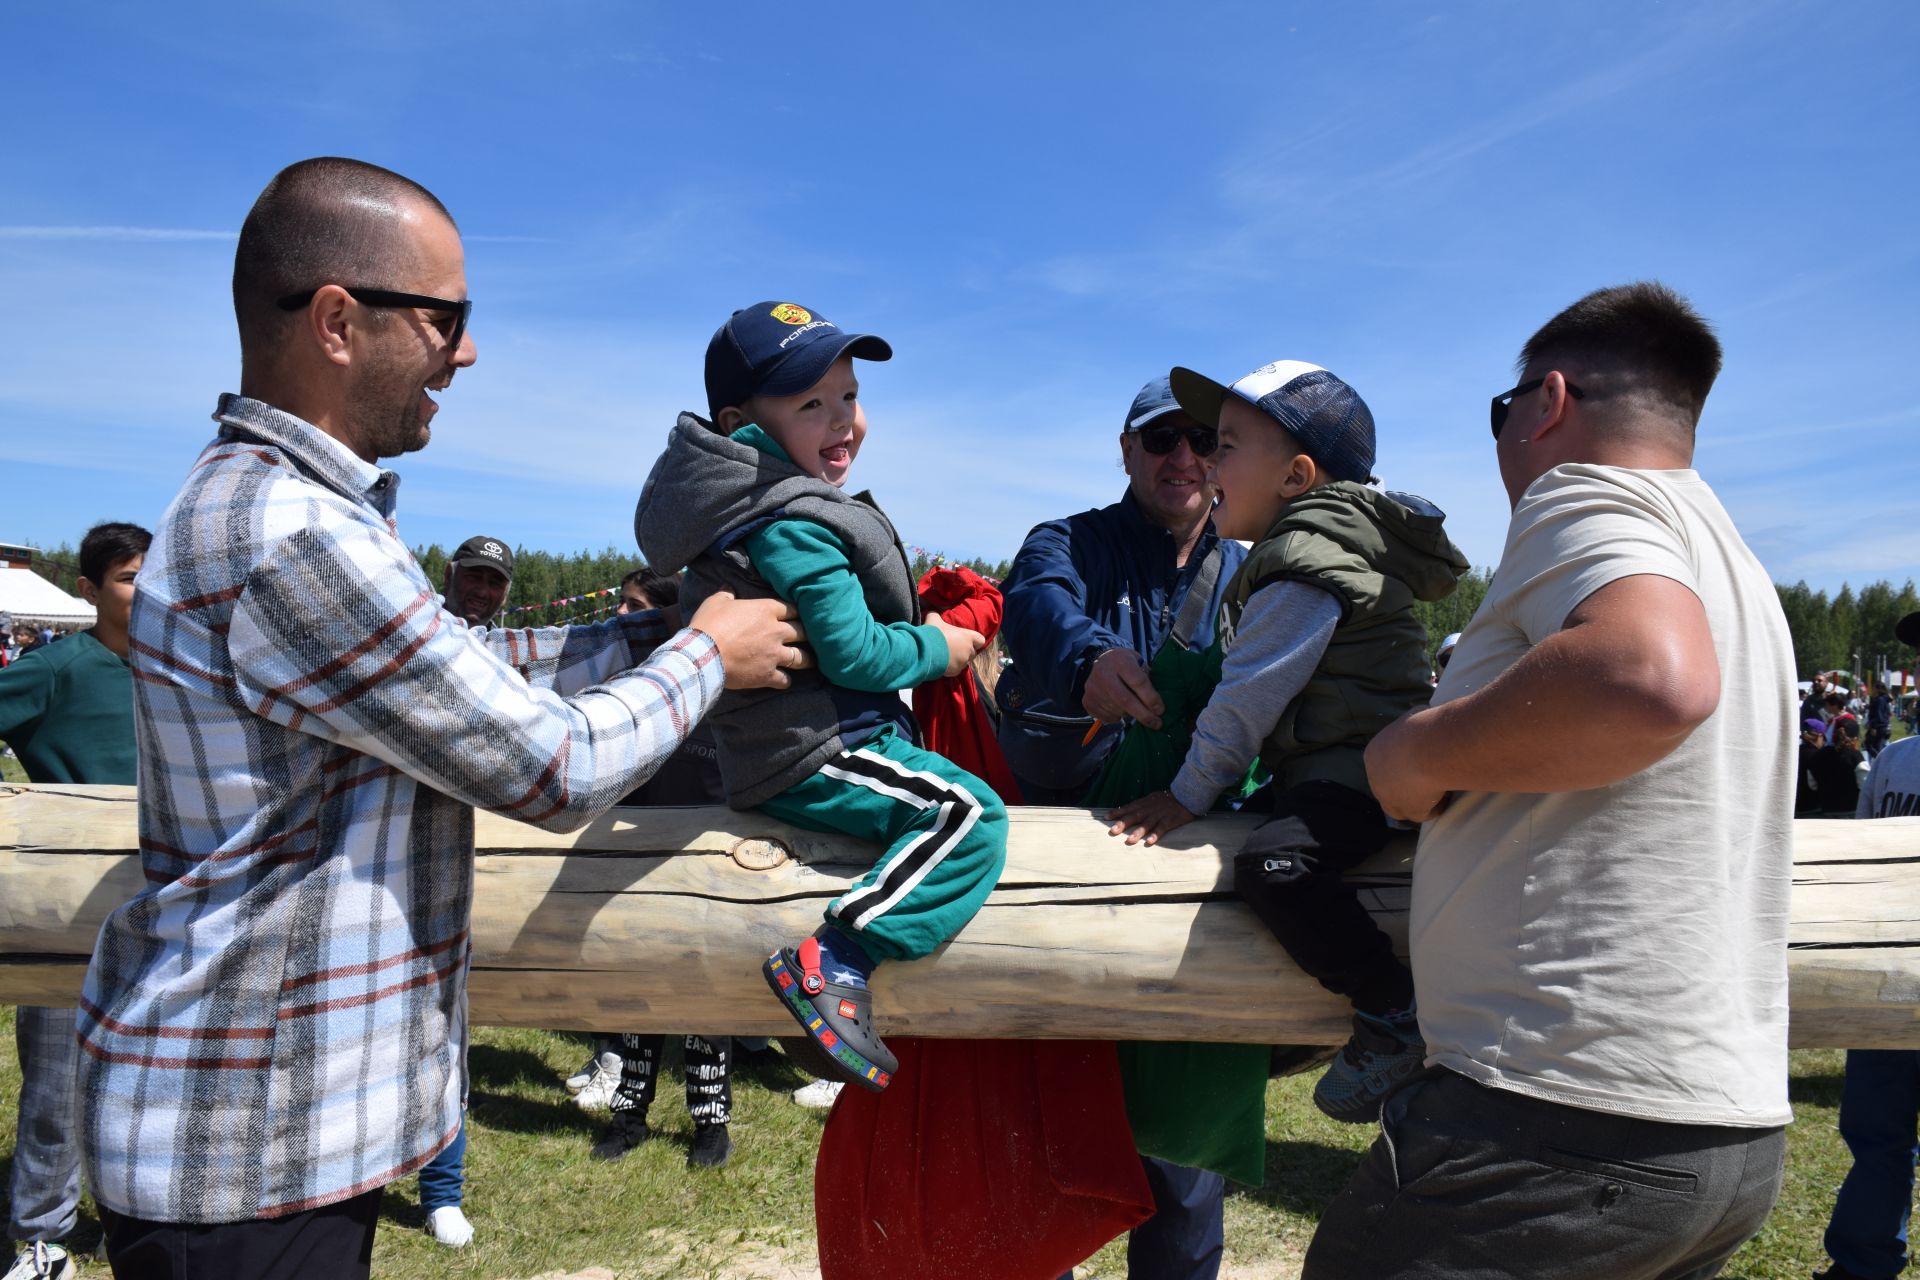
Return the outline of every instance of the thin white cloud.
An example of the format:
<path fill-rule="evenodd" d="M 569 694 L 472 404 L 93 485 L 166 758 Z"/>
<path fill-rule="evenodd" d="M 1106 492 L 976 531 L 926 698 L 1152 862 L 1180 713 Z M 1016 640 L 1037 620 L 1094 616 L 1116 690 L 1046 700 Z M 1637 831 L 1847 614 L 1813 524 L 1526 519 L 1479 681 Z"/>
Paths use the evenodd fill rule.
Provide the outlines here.
<path fill-rule="evenodd" d="M 62 226 L 0 225 L 0 240 L 76 240 L 138 242 L 234 241 L 237 236 L 237 231 L 177 228 L 126 226 Z"/>
<path fill-rule="evenodd" d="M 1356 201 L 1423 187 L 1482 152 L 1631 92 L 1648 83 L 1682 74 L 1726 47 L 1734 30 L 1762 18 L 1771 5 L 1749 3 L 1738 6 L 1716 5 L 1683 12 L 1664 38 L 1653 40 L 1623 59 L 1599 66 L 1500 113 L 1490 114 L 1465 128 L 1415 148 L 1392 161 L 1355 175 L 1347 183 L 1303 182 L 1292 167 L 1246 162 L 1227 174 L 1226 191 L 1260 210 L 1271 210 L 1278 201 L 1292 205 L 1304 196 L 1319 199 L 1327 208 L 1350 207 Z"/>
<path fill-rule="evenodd" d="M 1336 234 L 1373 208 L 1393 206 L 1466 169 L 1476 157 L 1567 118 L 1590 112 L 1653 83 L 1707 67 L 1737 28 L 1752 24 L 1777 5 L 1754 2 L 1737 8 L 1723 5 L 1687 12 L 1659 39 L 1500 112 L 1477 119 L 1466 127 L 1346 174 L 1306 160 L 1327 154 L 1367 155 L 1378 140 L 1369 136 L 1387 116 L 1353 111 L 1336 114 L 1302 133 L 1290 114 L 1281 126 L 1254 137 L 1220 172 L 1215 183 L 1221 206 L 1238 217 L 1201 236 L 1184 231 L 1137 250 L 1059 255 L 1040 261 L 1024 272 L 1038 283 L 1070 298 L 1183 291 L 1202 281 L 1229 281 L 1238 287 L 1283 276 L 1286 256 L 1312 226 Z M 1393 263 L 1342 243 L 1343 237 L 1330 233 L 1313 251 L 1322 261 L 1333 254 L 1356 263 L 1417 269 L 1418 262 Z"/>
<path fill-rule="evenodd" d="M 1799 304 L 1807 299 L 1832 294 L 1840 286 L 1864 279 L 1885 279 L 1920 257 L 1920 247 L 1909 244 L 1887 247 L 1873 246 L 1873 251 L 1826 270 L 1817 272 L 1795 271 L 1779 287 L 1719 311 L 1716 318 L 1723 323 L 1780 307 Z"/>
<path fill-rule="evenodd" d="M 1803 579 L 1816 583 L 1830 583 L 1838 578 L 1859 586 L 1880 579 L 1899 583 L 1920 577 L 1920 557 L 1916 557 L 1912 541 L 1886 531 L 1911 528 L 1920 515 L 1920 504 L 1887 504 L 1876 509 L 1876 517 L 1884 519 L 1884 524 L 1846 538 L 1809 546 L 1776 562 L 1762 556 L 1777 581 L 1788 582 Z"/>
<path fill-rule="evenodd" d="M 1793 422 L 1763 429 L 1726 434 L 1704 429 L 1699 438 L 1697 449 L 1703 453 L 1721 450 L 1750 451 L 1756 446 L 1781 441 L 1845 440 L 1848 448 L 1859 448 L 1890 429 L 1920 423 L 1920 407 L 1902 407 L 1889 411 L 1826 422 Z M 1755 461 L 1767 466 L 1776 465 L 1777 458 L 1766 456 Z M 1897 441 L 1889 440 L 1887 444 L 1904 443 L 1904 436 Z M 1858 434 L 1843 437 L 1848 432 Z"/>

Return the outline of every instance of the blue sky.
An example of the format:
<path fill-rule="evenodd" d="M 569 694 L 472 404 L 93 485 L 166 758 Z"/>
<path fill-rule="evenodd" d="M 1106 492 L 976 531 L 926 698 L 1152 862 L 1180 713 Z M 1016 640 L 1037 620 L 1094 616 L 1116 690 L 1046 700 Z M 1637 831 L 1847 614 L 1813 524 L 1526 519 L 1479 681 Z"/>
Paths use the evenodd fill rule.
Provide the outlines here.
<path fill-rule="evenodd" d="M 430 448 L 401 461 L 403 535 L 450 545 L 478 530 L 549 550 L 631 546 L 632 503 L 677 409 L 701 405 L 700 357 L 711 331 L 736 306 L 784 297 L 893 342 L 897 358 L 862 377 L 872 431 L 857 467 L 911 542 L 961 555 L 1010 556 L 1031 524 L 1118 497 L 1116 433 L 1133 391 L 1175 362 L 1231 378 L 1276 357 L 1328 365 L 1362 391 L 1379 421 L 1381 478 L 1437 500 L 1475 563 L 1497 561 L 1507 514 L 1485 426 L 1487 397 L 1509 385 L 1514 350 L 1550 314 L 1595 286 L 1654 276 L 1680 289 L 1719 327 L 1729 359 L 1702 426 L 1699 464 L 1774 577 L 1823 585 L 1920 576 L 1920 8 L 1907 3 L 973 4 L 968 6 L 582 3 L 15 6 L 0 59 L 0 107 L 9 121 L 0 220 L 0 541 L 60 542 L 102 517 L 155 521 L 201 443 L 215 396 L 239 382 L 228 290 L 233 234 L 261 185 L 282 165 L 313 154 L 348 154 L 396 168 L 437 191 L 465 231 L 479 362 L 445 395 Z"/>

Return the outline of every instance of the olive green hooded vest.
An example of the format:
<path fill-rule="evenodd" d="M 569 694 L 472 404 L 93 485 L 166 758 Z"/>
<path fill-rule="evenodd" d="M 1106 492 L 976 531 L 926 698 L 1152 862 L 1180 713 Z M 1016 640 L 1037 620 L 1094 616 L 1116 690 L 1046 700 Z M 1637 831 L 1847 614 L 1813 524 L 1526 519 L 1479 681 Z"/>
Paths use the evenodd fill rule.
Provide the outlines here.
<path fill-rule="evenodd" d="M 1342 614 L 1318 667 L 1261 746 L 1261 759 L 1281 790 L 1320 778 L 1369 793 L 1362 756 L 1366 743 L 1391 721 L 1427 702 L 1431 693 L 1426 632 L 1411 608 L 1415 600 L 1437 601 L 1449 595 L 1469 565 L 1443 532 L 1444 513 L 1423 499 L 1404 494 L 1389 494 L 1354 482 L 1336 481 L 1297 497 L 1249 555 L 1224 594 L 1222 630 L 1229 646 L 1247 600 L 1260 588 L 1278 582 L 1301 581 L 1331 592 Z"/>

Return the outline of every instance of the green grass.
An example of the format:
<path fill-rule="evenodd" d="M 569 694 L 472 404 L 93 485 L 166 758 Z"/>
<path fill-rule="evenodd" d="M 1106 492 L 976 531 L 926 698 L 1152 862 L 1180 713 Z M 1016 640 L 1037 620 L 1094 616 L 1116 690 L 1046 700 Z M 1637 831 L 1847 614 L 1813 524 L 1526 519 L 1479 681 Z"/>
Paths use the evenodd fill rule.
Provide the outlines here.
<path fill-rule="evenodd" d="M 0 756 L 0 782 L 13 783 L 24 783 L 28 781 L 24 770 L 17 758 L 10 755 Z"/>
<path fill-rule="evenodd" d="M 796 1106 L 785 1095 L 806 1078 L 785 1066 L 739 1072 L 735 1081 L 735 1157 L 725 1171 L 691 1171 L 684 1166 L 690 1132 L 670 1040 L 669 1070 L 651 1114 L 659 1136 L 614 1165 L 590 1161 L 586 1150 L 603 1120 L 574 1108 L 558 1082 L 587 1055 L 584 1036 L 486 1027 L 477 1031 L 470 1059 L 473 1079 L 466 1208 L 478 1231 L 473 1246 L 455 1253 L 426 1238 L 414 1178 L 388 1188 L 376 1249 L 375 1274 L 382 1277 L 482 1277 L 509 1280 L 598 1266 L 625 1278 L 775 1276 L 778 1262 L 812 1264 L 811 1170 L 824 1114 Z M 1342 1185 L 1374 1131 L 1327 1121 L 1310 1105 L 1310 1075 L 1274 1082 L 1268 1087 L 1268 1178 L 1261 1189 L 1236 1188 L 1227 1201 L 1227 1258 L 1231 1274 L 1243 1277 L 1292 1277 L 1319 1211 Z M 1848 1158 L 1835 1130 L 1843 1054 L 1836 1051 L 1800 1051 L 1792 1056 L 1793 1125 L 1785 1190 L 1764 1231 L 1739 1254 L 1724 1274 L 1746 1280 L 1790 1280 L 1823 1259 L 1819 1240 Z M 0 1167 L 9 1167 L 19 1075 L 12 1052 L 0 1052 Z M 1124 1277 L 1124 1242 L 1114 1242 L 1080 1268 L 1081 1276 Z M 99 1233 L 89 1202 L 77 1242 L 89 1246 Z M 10 1038 L 12 1010 L 0 1010 L 0 1030 Z"/>

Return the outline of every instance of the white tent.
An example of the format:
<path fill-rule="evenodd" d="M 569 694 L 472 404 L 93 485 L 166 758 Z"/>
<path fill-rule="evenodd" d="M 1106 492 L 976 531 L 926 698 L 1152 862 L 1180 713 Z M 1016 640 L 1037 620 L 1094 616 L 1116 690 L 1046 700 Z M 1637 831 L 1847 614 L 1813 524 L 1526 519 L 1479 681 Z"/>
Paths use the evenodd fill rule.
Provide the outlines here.
<path fill-rule="evenodd" d="M 10 614 L 14 621 L 56 626 L 91 625 L 97 620 L 94 606 L 63 591 L 36 573 L 24 568 L 0 570 L 0 613 Z"/>

